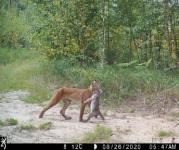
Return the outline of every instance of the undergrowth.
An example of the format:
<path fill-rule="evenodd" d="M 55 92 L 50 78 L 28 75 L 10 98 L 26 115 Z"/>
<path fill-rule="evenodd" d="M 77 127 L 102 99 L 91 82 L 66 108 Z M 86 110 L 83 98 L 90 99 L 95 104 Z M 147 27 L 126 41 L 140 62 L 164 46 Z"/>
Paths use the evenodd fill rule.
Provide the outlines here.
<path fill-rule="evenodd" d="M 102 68 L 101 65 L 83 67 L 67 59 L 63 59 L 56 61 L 49 61 L 33 50 L 29 50 L 21 49 L 17 50 L 11 49 L 4 49 L 0 48 L 0 81 L 0 91 L 4 91 L 22 89 L 28 90 L 31 94 L 24 99 L 24 101 L 32 103 L 37 102 L 41 102 L 49 100 L 53 90 L 60 87 L 64 86 L 68 86 L 81 88 L 85 88 L 89 86 L 91 81 L 95 79 L 99 82 L 103 91 L 101 101 L 105 104 L 115 105 L 120 103 L 125 100 L 135 97 L 139 94 L 150 94 L 156 92 L 158 92 L 175 87 L 178 88 L 179 83 L 179 79 L 177 77 L 178 71 L 172 72 L 173 71 L 167 72 L 160 70 L 153 70 L 143 67 L 132 67 L 122 68 L 117 65 L 110 66 L 105 64 Z M 174 95 L 179 95 L 176 91 Z"/>

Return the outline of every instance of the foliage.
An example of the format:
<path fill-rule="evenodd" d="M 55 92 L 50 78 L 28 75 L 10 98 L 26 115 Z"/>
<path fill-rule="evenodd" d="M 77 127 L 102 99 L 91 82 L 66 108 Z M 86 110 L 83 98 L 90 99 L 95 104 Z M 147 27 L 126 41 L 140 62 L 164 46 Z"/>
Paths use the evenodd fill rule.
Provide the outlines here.
<path fill-rule="evenodd" d="M 158 133 L 158 136 L 161 137 L 168 137 L 173 135 L 175 134 L 171 131 L 160 130 Z"/>
<path fill-rule="evenodd" d="M 36 127 L 30 123 L 25 123 L 27 124 L 23 124 L 20 126 L 20 130 L 29 130 L 36 129 Z"/>
<path fill-rule="evenodd" d="M 9 125 L 17 125 L 18 123 L 19 122 L 15 119 L 13 118 L 9 118 L 7 119 L 6 120 L 6 124 Z"/>
<path fill-rule="evenodd" d="M 4 124 L 4 123 L 1 119 L 0 121 L 0 127 L 5 125 Z"/>
<path fill-rule="evenodd" d="M 4 65 L 7 64 L 13 63 L 15 62 L 24 60 L 33 58 L 36 54 L 34 51 L 30 51 L 29 49 L 29 51 L 25 49 L 21 49 L 23 48 L 19 49 L 5 48 L 0 48 L 0 62 L 1 66 L 3 63 Z"/>
<path fill-rule="evenodd" d="M 3 121 L 1 119 L 0 122 L 0 127 L 3 126 L 7 126 L 12 125 L 10 126 L 17 125 L 18 124 L 18 120 L 14 118 L 7 118 L 7 119 Z"/>
<path fill-rule="evenodd" d="M 27 42 L 27 38 L 25 37 L 26 27 L 25 23 L 23 23 L 22 19 L 15 15 L 10 15 L 4 12 L 2 13 L 0 13 L 0 45 L 3 47 L 11 47 L 15 48 L 22 47 L 26 47 Z"/>
<path fill-rule="evenodd" d="M 89 132 L 85 133 L 84 138 L 83 136 L 82 142 L 87 143 L 97 142 L 102 141 L 108 141 L 110 140 L 111 132 L 112 132 L 110 128 L 103 126 L 98 124 L 98 126 L 97 124 L 94 132 Z"/>
<path fill-rule="evenodd" d="M 35 45 L 50 59 L 59 59 L 63 56 L 68 57 L 74 56 L 81 61 L 98 60 L 97 52 L 97 42 L 94 40 L 97 39 L 97 34 L 95 30 L 93 30 L 96 26 L 93 21 L 96 18 L 94 13 L 97 13 L 96 3 L 91 1 L 71 1 L 55 0 L 50 2 L 49 1 L 45 1 L 37 4 L 39 13 L 37 23 L 36 22 L 33 28 L 32 41 L 35 41 Z M 81 6 L 80 8 L 79 10 L 79 6 Z M 85 57 L 85 59 L 82 58 Z"/>
<path fill-rule="evenodd" d="M 151 0 L 137 0 L 133 1 L 125 0 L 70 0 L 66 1 L 62 0 L 55 0 L 51 1 L 47 0 L 0 0 L 0 7 L 0 80 L 0 90 L 3 91 L 14 89 L 26 89 L 31 93 L 23 100 L 27 102 L 41 102 L 49 99 L 53 90 L 57 87 L 68 86 L 87 87 L 92 80 L 96 79 L 100 82 L 104 92 L 102 98 L 105 103 L 111 103 L 115 104 L 141 93 L 148 94 L 165 89 L 169 89 L 173 86 L 178 86 L 178 81 L 177 77 L 178 71 L 179 49 L 178 45 L 179 29 L 179 5 L 178 1 L 166 0 L 161 1 Z M 27 50 L 16 47 L 25 47 Z"/>
<path fill-rule="evenodd" d="M 22 49 L 23 50 L 6 50 L 7 62 L 5 65 L 0 65 L 1 70 L 0 75 L 1 80 L 0 85 L 0 91 L 23 89 L 27 90 L 31 93 L 23 100 L 30 103 L 38 102 L 42 102 L 48 100 L 51 96 L 54 89 L 64 86 L 84 88 L 88 87 L 91 81 L 95 79 L 99 82 L 103 91 L 101 101 L 106 104 L 115 105 L 121 103 L 121 101 L 140 95 L 141 93 L 146 94 L 151 94 L 155 92 L 159 92 L 168 89 L 172 89 L 173 95 L 177 95 L 177 88 L 175 94 L 173 88 L 179 86 L 178 74 L 177 70 L 175 71 L 171 70 L 166 71 L 149 69 L 144 66 L 133 65 L 129 67 L 123 67 L 116 65 L 106 65 L 102 67 L 98 65 L 92 67 L 90 66 L 83 67 L 78 63 L 73 64 L 73 61 L 64 59 L 52 62 L 45 59 L 41 58 L 39 54 L 35 52 Z M 15 52 L 19 52 L 19 59 L 17 56 L 17 60 L 8 59 L 15 56 Z M 3 54 L 4 49 L 0 49 L 0 53 Z M 6 60 L 4 55 L 3 57 L 5 61 Z"/>
<path fill-rule="evenodd" d="M 42 1 L 36 0 L 18 0 L 14 1 L 10 0 L 7 1 L 1 0 L 0 4 L 0 44 L 4 47 L 17 47 L 21 46 L 26 47 L 32 47 L 36 48 L 50 60 L 59 60 L 63 58 L 71 59 L 72 57 L 74 62 L 79 61 L 81 65 L 87 64 L 87 65 L 99 62 L 103 65 L 105 64 L 128 63 L 135 60 L 139 63 L 142 64 L 151 60 L 149 67 L 154 68 L 169 68 L 172 66 L 177 64 L 179 57 L 179 44 L 178 40 L 179 32 L 179 5 L 178 1 L 168 0 L 159 1 L 153 0 L 149 1 L 145 0 L 134 0 L 136 1 L 122 0 L 119 1 L 115 0 L 72 0 L 68 1 L 60 0 L 55 0 L 51 1 L 47 0 Z"/>
<path fill-rule="evenodd" d="M 48 82 L 42 78 L 44 71 L 43 72 L 43 67 L 39 61 L 40 57 L 39 54 L 33 51 L 30 51 L 22 49 L 15 50 L 13 49 L 0 49 L 0 53 L 3 59 L 2 58 L 2 63 L 6 65 L 4 65 L 0 64 L 0 70 L 1 68 L 0 75 L 0 80 L 1 78 L 0 87 L 0 91 L 14 90 L 21 89 L 28 89 L 28 90 L 31 94 L 27 97 L 24 98 L 24 101 L 29 102 L 40 102 L 46 100 L 50 97 L 48 86 L 47 87 Z M 15 56 L 17 56 L 17 60 L 16 58 Z"/>
<path fill-rule="evenodd" d="M 42 129 L 47 130 L 51 128 L 52 124 L 51 122 L 47 122 L 39 125 L 40 126 L 35 126 L 35 125 L 29 122 L 30 123 L 25 123 L 20 125 L 20 130 L 27 130 L 38 129 Z"/>
<path fill-rule="evenodd" d="M 39 125 L 39 129 L 43 129 L 47 130 L 51 128 L 52 126 L 52 122 L 47 122 Z"/>

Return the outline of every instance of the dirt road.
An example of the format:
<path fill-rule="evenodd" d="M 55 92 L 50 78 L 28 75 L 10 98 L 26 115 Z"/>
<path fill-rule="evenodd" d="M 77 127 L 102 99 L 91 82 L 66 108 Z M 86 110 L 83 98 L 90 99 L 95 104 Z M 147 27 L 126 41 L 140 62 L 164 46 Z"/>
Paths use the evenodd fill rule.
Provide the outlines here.
<path fill-rule="evenodd" d="M 120 113 L 115 111 L 107 110 L 103 109 L 102 111 L 105 115 L 106 120 L 101 122 L 100 118 L 96 118 L 92 119 L 89 123 L 84 123 L 78 122 L 79 111 L 78 109 L 79 105 L 75 104 L 70 106 L 66 113 L 73 118 L 70 120 L 64 120 L 64 118 L 60 116 L 59 109 L 60 111 L 60 105 L 56 106 L 48 111 L 46 113 L 42 119 L 38 118 L 39 113 L 43 106 L 36 104 L 29 104 L 22 101 L 23 97 L 29 94 L 27 91 L 23 91 L 19 90 L 5 93 L 0 93 L 0 120 L 5 120 L 8 118 L 14 118 L 18 120 L 18 124 L 13 126 L 0 126 L 0 135 L 7 136 L 9 143 L 45 143 L 52 142 L 59 143 L 80 141 L 80 140 L 87 131 L 93 131 L 97 124 L 101 124 L 112 129 L 111 139 L 110 142 L 123 142 L 127 143 L 142 142 L 171 142 L 173 137 L 175 138 L 175 142 L 179 142 L 179 125 L 177 121 L 169 121 L 167 116 L 161 118 L 151 115 L 142 116 L 140 113 Z M 50 121 L 52 125 L 50 129 L 46 130 L 42 129 L 20 130 L 20 127 L 24 124 L 32 124 L 36 126 Z M 173 135 L 162 138 L 157 137 L 160 130 L 168 131 L 172 131 Z"/>

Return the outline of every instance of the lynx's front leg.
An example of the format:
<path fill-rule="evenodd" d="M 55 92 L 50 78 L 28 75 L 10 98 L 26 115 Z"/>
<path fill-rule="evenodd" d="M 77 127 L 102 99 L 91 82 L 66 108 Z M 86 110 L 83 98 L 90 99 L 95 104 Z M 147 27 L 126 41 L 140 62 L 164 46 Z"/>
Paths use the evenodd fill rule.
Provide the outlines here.
<path fill-rule="evenodd" d="M 79 121 L 82 122 L 83 122 L 83 116 L 86 104 L 85 105 L 82 101 L 81 103 L 80 112 Z"/>

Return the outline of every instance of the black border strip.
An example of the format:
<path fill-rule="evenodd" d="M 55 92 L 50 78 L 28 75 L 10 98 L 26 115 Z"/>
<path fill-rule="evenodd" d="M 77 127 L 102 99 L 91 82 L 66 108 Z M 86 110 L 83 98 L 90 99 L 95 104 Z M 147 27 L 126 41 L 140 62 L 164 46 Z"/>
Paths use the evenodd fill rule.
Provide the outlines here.
<path fill-rule="evenodd" d="M 44 149 L 57 150 L 89 150 L 109 150 L 113 149 L 116 150 L 120 150 L 124 149 L 129 150 L 133 149 L 138 150 L 142 149 L 149 150 L 153 150 L 151 149 L 158 150 L 163 149 L 161 150 L 170 149 L 175 150 L 179 148 L 179 144 L 175 143 L 137 143 L 99 143 L 88 144 L 86 143 L 63 143 L 65 144 L 59 143 L 36 143 L 38 144 L 32 143 L 25 143 L 21 144 L 13 143 L 9 143 L 5 146 L 7 150 L 12 149 L 21 149 L 26 150 L 27 148 L 32 150 L 46 148 Z M 1 146 L 0 149 L 4 150 L 3 149 Z"/>

